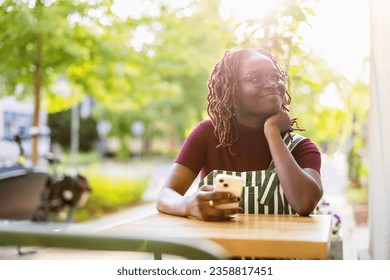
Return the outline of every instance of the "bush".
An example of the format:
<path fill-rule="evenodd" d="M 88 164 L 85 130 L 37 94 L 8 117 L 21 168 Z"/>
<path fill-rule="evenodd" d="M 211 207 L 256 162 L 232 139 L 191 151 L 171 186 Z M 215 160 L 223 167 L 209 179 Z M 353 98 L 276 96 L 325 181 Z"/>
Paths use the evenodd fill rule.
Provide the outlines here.
<path fill-rule="evenodd" d="M 115 177 L 105 174 L 100 174 L 96 171 L 83 172 L 87 177 L 92 189 L 92 192 L 89 197 L 87 204 L 82 208 L 77 210 L 75 214 L 74 221 L 79 222 L 98 218 L 104 215 L 116 212 L 140 201 L 143 193 L 147 186 L 148 180 L 147 178 L 137 179 L 131 179 L 123 177 Z"/>

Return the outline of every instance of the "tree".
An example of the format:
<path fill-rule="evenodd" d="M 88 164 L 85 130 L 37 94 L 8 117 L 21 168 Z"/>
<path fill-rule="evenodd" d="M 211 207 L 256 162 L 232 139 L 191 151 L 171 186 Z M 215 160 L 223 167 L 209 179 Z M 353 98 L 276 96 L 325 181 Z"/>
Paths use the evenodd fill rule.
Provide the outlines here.
<path fill-rule="evenodd" d="M 113 106 L 107 107 L 106 113 L 113 124 L 111 135 L 116 134 L 125 146 L 124 137 L 130 134 L 129 128 L 131 123 L 136 120 L 142 120 L 145 124 L 146 129 L 144 135 L 147 142 L 154 137 L 169 139 L 173 142 L 184 138 L 188 128 L 201 120 L 204 116 L 207 99 L 207 81 L 214 65 L 226 49 L 227 43 L 233 39 L 233 33 L 230 26 L 225 24 L 218 12 L 219 6 L 219 1 L 194 1 L 183 7 L 179 7 L 160 5 L 158 14 L 147 19 L 140 18 L 138 27 L 145 34 L 154 38 L 151 42 L 145 42 L 136 52 L 143 62 L 141 71 L 145 76 L 137 78 L 132 91 L 139 97 L 136 103 L 128 96 L 126 100 L 122 99 L 112 103 Z M 123 104 L 134 104 L 129 112 L 129 107 Z M 129 63 L 125 61 L 125 66 Z M 122 147 L 123 152 L 126 147 Z"/>
<path fill-rule="evenodd" d="M 157 112 L 165 112 L 157 118 L 163 118 L 170 124 L 176 124 L 172 132 L 179 137 L 184 137 L 186 127 L 202 119 L 206 105 L 207 87 L 206 83 L 209 77 L 212 68 L 225 49 L 228 35 L 227 29 L 218 13 L 219 1 L 194 1 L 187 6 L 178 9 L 162 5 L 160 15 L 151 24 L 149 28 L 155 35 L 155 42 L 144 47 L 143 52 L 152 53 L 150 57 L 150 67 L 163 81 L 176 87 L 170 92 L 166 91 L 147 105 L 156 108 L 161 108 Z"/>
<path fill-rule="evenodd" d="M 106 101 L 109 94 L 118 98 L 123 92 L 123 88 L 132 87 L 121 74 L 118 66 L 124 57 L 129 57 L 130 49 L 123 45 L 124 40 L 116 41 L 116 36 L 121 38 L 130 36 L 129 32 L 125 32 L 124 25 L 129 29 L 133 26 L 133 22 L 121 20 L 110 12 L 111 0 L 82 1 L 46 0 L 28 1 L 16 0 L 5 0 L 0 3 L 0 58 L 2 62 L 0 66 L 0 76 L 4 89 L 2 93 L 17 95 L 21 98 L 34 94 L 33 128 L 38 126 L 42 98 L 45 98 L 47 108 L 52 111 L 58 111 L 67 109 L 74 103 L 78 102 L 84 94 L 89 94 L 100 100 Z M 32 157 L 32 163 L 36 164 L 38 160 L 37 151 L 38 138 L 33 136 Z M 59 80 L 65 80 L 71 92 L 61 93 L 61 88 L 55 87 Z"/>

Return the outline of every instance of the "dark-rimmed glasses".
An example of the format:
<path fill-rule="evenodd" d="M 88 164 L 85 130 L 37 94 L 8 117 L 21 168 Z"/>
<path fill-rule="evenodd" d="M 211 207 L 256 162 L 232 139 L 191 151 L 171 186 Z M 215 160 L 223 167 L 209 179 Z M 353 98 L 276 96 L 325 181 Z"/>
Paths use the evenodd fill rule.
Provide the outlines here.
<path fill-rule="evenodd" d="M 282 83 L 285 84 L 286 76 L 288 75 L 282 75 L 276 72 L 272 72 L 270 73 L 250 73 L 247 75 L 239 79 L 239 81 L 244 80 L 246 80 L 245 79 L 255 87 L 263 87 L 270 81 L 274 83 L 278 84 Z"/>

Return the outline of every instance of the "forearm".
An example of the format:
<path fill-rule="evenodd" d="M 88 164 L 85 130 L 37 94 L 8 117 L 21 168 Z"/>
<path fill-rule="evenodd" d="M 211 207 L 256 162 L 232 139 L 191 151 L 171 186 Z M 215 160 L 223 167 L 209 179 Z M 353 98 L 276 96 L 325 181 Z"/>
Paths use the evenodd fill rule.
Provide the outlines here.
<path fill-rule="evenodd" d="M 293 209 L 301 215 L 308 215 L 313 211 L 322 195 L 322 188 L 319 183 L 299 166 L 284 143 L 282 138 L 278 129 L 271 127 L 265 127 L 265 133 L 278 175 L 283 190 L 286 197 Z"/>
<path fill-rule="evenodd" d="M 182 216 L 189 216 L 189 214 L 187 210 L 188 198 L 178 193 L 172 189 L 167 187 L 161 189 L 158 195 L 157 201 L 157 205 L 156 206 L 158 211 L 161 212 L 173 215 Z"/>

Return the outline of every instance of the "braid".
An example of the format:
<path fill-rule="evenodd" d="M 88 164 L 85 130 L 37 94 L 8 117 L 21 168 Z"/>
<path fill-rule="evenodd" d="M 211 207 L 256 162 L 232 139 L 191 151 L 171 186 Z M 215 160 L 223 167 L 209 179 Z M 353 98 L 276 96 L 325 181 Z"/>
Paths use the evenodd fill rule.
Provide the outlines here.
<path fill-rule="evenodd" d="M 231 150 L 231 146 L 238 140 L 238 128 L 237 121 L 235 117 L 234 109 L 238 107 L 237 93 L 238 91 L 238 83 L 237 78 L 239 65 L 243 57 L 251 52 L 256 51 L 271 59 L 279 73 L 284 77 L 288 76 L 286 73 L 281 67 L 276 58 L 268 52 L 262 49 L 254 50 L 245 49 L 229 52 L 228 50 L 224 55 L 220 62 L 215 65 L 208 83 L 208 94 L 207 98 L 208 102 L 207 112 L 210 117 L 214 127 L 214 132 L 219 142 L 217 148 L 222 147 L 227 147 L 230 154 L 235 155 Z M 286 88 L 285 100 L 283 101 L 282 110 L 289 112 L 288 106 L 291 102 L 291 97 Z M 292 118 L 291 125 L 297 125 L 297 120 Z M 298 127 L 294 129 L 292 127 L 289 132 L 296 130 L 303 130 Z"/>
<path fill-rule="evenodd" d="M 227 147 L 232 154 L 231 147 L 238 139 L 237 123 L 234 114 L 234 108 L 238 106 L 238 102 L 235 94 L 238 89 L 237 80 L 236 80 L 239 63 L 246 52 L 244 49 L 240 51 L 232 52 L 226 52 L 221 61 L 216 65 L 208 82 L 208 104 L 207 111 L 213 123 L 215 135 L 219 141 L 217 148 L 222 147 Z"/>

